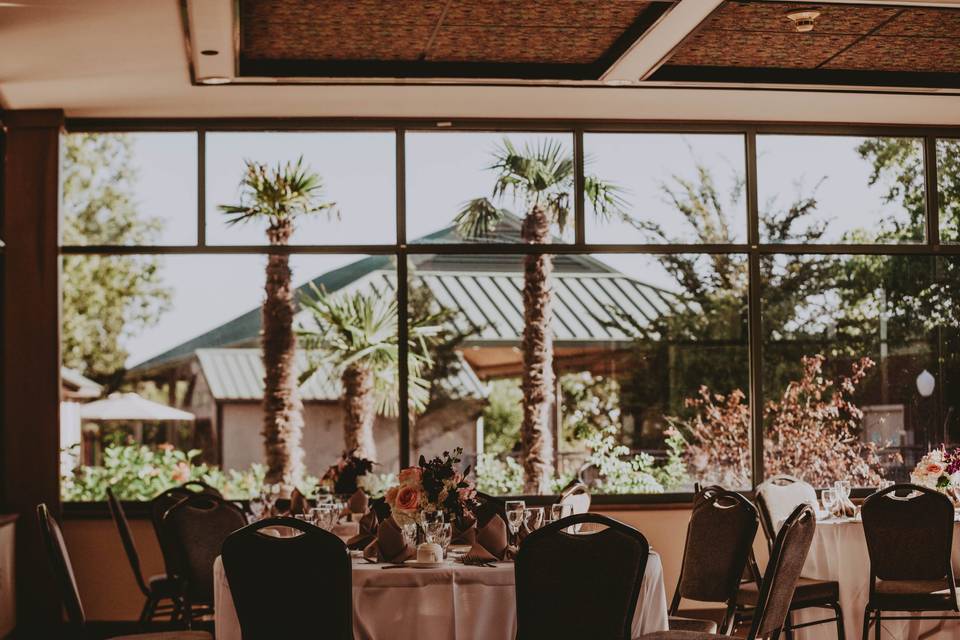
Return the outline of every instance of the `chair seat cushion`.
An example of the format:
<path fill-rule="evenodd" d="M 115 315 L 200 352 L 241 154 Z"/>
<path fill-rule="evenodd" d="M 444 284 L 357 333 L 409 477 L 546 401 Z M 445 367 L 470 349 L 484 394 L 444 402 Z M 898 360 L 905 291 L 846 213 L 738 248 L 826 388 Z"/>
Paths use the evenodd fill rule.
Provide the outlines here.
<path fill-rule="evenodd" d="M 641 636 L 639 640 L 730 640 L 730 636 L 713 633 L 709 633 L 694 631 L 684 631 L 680 630 L 676 631 L 661 631 Z"/>
<path fill-rule="evenodd" d="M 902 611 L 957 611 L 959 603 L 952 597 L 945 580 L 877 580 L 875 584 L 875 593 L 868 606 L 875 609 Z"/>
<path fill-rule="evenodd" d="M 210 633 L 203 631 L 184 631 L 168 631 L 151 633 L 128 635 L 111 638 L 110 640 L 214 640 L 214 638 Z"/>
<path fill-rule="evenodd" d="M 690 631 L 714 634 L 718 633 L 718 626 L 716 622 L 712 620 L 682 617 L 670 616 L 668 620 L 668 626 L 671 631 Z"/>
<path fill-rule="evenodd" d="M 835 602 L 839 600 L 839 586 L 837 581 L 821 581 L 801 577 L 798 581 L 792 601 L 792 607 L 796 608 L 826 602 Z M 736 603 L 752 607 L 756 606 L 758 598 L 758 588 L 755 582 L 742 584 L 738 592 Z"/>
<path fill-rule="evenodd" d="M 164 597 L 168 597 L 179 594 L 180 589 L 179 584 L 175 579 L 170 578 L 165 574 L 159 574 L 150 577 L 147 582 L 150 590 L 153 594 Z"/>

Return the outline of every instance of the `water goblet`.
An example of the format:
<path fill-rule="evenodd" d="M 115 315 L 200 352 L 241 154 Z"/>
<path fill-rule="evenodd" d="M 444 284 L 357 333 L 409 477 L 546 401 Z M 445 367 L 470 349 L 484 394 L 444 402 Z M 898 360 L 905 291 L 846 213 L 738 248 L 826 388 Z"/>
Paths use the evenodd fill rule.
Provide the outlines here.
<path fill-rule="evenodd" d="M 435 523 L 434 538 L 433 542 L 440 545 L 443 550 L 444 557 L 446 557 L 448 548 L 452 540 L 452 523 Z"/>
<path fill-rule="evenodd" d="M 533 507 L 524 509 L 523 524 L 529 534 L 530 533 L 542 527 L 544 520 L 544 507 Z"/>
<path fill-rule="evenodd" d="M 507 517 L 507 522 L 511 535 L 512 543 L 515 544 L 518 531 L 523 522 L 524 513 L 526 506 L 524 501 L 521 500 L 505 501 L 505 513 Z"/>
<path fill-rule="evenodd" d="M 415 547 L 417 546 L 417 524 L 414 522 L 402 524 L 401 529 L 404 540 L 408 545 Z"/>
<path fill-rule="evenodd" d="M 444 513 L 441 511 L 421 511 L 419 515 L 420 519 L 420 524 L 426 528 L 427 527 L 432 524 L 444 522 Z"/>
<path fill-rule="evenodd" d="M 846 500 L 850 497 L 852 486 L 849 480 L 840 480 L 835 482 L 835 488 L 838 492 L 838 498 L 842 501 Z"/>
<path fill-rule="evenodd" d="M 257 522 L 263 518 L 266 507 L 265 502 L 262 496 L 254 496 L 249 501 L 249 507 L 250 515 L 249 519 L 251 523 Z"/>
<path fill-rule="evenodd" d="M 551 505 L 550 510 L 550 521 L 553 522 L 569 516 L 573 514 L 573 506 L 568 504 L 560 503 Z"/>
<path fill-rule="evenodd" d="M 834 518 L 838 503 L 838 495 L 835 489 L 826 488 L 821 491 L 821 499 L 824 509 L 827 513 L 829 518 Z"/>

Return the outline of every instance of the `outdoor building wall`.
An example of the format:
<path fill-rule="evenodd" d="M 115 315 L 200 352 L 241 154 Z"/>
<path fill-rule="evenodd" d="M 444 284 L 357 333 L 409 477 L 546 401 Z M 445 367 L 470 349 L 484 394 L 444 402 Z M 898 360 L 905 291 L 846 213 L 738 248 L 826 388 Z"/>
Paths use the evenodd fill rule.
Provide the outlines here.
<path fill-rule="evenodd" d="M 262 435 L 262 408 L 258 402 L 224 403 L 222 409 L 223 469 L 246 469 L 252 464 L 263 460 Z M 305 463 L 309 474 L 320 475 L 343 451 L 342 408 L 336 403 L 305 403 L 305 420 L 304 439 Z M 477 421 L 458 410 L 455 415 L 445 412 L 442 418 L 425 417 L 418 432 L 425 437 L 411 448 L 414 461 L 421 452 L 427 455 L 435 455 L 458 446 L 463 446 L 465 456 L 476 455 Z M 379 417 L 374 424 L 379 466 L 377 472 L 394 472 L 398 471 L 399 431 L 396 419 Z"/>

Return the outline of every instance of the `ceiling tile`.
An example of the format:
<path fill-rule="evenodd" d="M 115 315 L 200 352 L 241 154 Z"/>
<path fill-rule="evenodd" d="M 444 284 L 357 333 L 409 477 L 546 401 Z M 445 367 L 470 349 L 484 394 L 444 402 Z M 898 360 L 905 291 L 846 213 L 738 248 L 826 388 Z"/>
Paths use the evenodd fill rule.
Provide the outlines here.
<path fill-rule="evenodd" d="M 931 72 L 960 73 L 960 44 L 956 39 L 942 38 L 884 37 L 867 37 L 825 65 L 825 69 L 842 69 L 896 72 Z"/>
<path fill-rule="evenodd" d="M 480 3 L 475 0 L 453 0 L 444 17 L 444 25 L 497 26 L 515 25 L 578 28 L 618 27 L 623 30 L 630 26 L 651 3 L 638 0 L 609 0 L 601 4 L 582 0 L 529 0 L 522 2 L 515 0 L 488 0 Z"/>
<path fill-rule="evenodd" d="M 763 31 L 789 33 L 795 33 L 794 23 L 786 17 L 789 12 L 798 10 L 806 6 L 795 3 L 771 2 L 727 2 L 709 18 L 704 30 L 742 31 Z M 846 5 L 831 5 L 815 4 L 816 9 L 822 13 L 816 22 L 816 32 L 822 34 L 865 34 L 897 14 L 898 9 L 889 7 L 870 7 Z"/>
<path fill-rule="evenodd" d="M 701 31 L 677 51 L 669 61 L 669 65 L 688 66 L 741 67 L 748 68 L 762 67 L 812 69 L 854 42 L 858 36 L 843 35 L 749 32 L 733 32 Z"/>
<path fill-rule="evenodd" d="M 951 9 L 913 8 L 903 11 L 895 18 L 877 31 L 875 35 L 883 35 L 917 37 L 946 37 L 960 39 L 960 11 Z"/>
<path fill-rule="evenodd" d="M 601 29 L 503 26 L 499 27 L 450 27 L 444 26 L 439 29 L 428 55 L 428 60 L 439 61 L 531 62 L 546 63 L 573 63 L 588 64 L 594 62 L 603 55 L 622 33 L 620 29 Z"/>

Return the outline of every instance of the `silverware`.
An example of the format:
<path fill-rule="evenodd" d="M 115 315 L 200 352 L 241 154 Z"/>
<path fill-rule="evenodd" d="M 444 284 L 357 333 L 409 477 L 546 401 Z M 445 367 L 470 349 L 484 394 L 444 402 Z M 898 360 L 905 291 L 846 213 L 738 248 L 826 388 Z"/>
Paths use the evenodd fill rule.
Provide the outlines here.
<path fill-rule="evenodd" d="M 385 570 L 388 569 L 407 568 L 407 565 L 403 564 L 387 564 L 381 567 Z"/>

